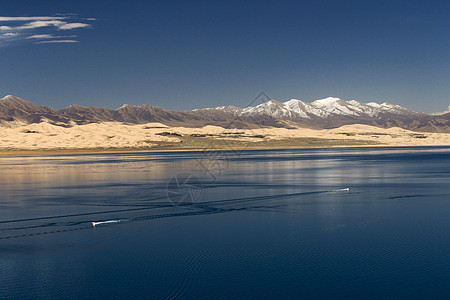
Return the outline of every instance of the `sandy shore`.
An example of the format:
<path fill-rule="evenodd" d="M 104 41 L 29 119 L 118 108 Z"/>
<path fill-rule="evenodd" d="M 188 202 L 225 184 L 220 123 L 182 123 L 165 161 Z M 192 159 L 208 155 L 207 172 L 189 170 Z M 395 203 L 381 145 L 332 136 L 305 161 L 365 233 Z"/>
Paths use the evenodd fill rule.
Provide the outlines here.
<path fill-rule="evenodd" d="M 111 152 L 148 151 L 177 150 L 234 149 L 301 148 L 331 147 L 378 146 L 450 146 L 450 134 L 444 133 L 433 133 L 415 132 L 397 128 L 384 129 L 365 125 L 349 125 L 334 129 L 327 129 L 317 130 L 301 128 L 288 129 L 284 128 L 228 129 L 216 126 L 207 126 L 200 128 L 170 127 L 159 123 L 152 123 L 136 125 L 131 125 L 119 123 L 102 123 L 82 125 L 77 125 L 67 128 L 50 124 L 45 122 L 12 128 L 2 128 L 0 134 L 0 155 L 14 155 L 76 153 Z"/>

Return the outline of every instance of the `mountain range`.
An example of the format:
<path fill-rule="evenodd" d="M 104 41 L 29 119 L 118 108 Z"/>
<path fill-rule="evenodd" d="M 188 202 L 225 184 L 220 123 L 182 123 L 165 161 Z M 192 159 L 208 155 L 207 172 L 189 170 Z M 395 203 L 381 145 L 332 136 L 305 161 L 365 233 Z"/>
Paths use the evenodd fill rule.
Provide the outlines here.
<path fill-rule="evenodd" d="M 450 132 L 450 111 L 431 115 L 410 110 L 406 108 L 395 104 L 370 102 L 364 103 L 354 100 L 347 101 L 333 97 L 317 100 L 310 103 L 295 99 L 284 102 L 272 100 L 257 105 L 244 108 L 233 106 L 224 106 L 183 111 L 175 111 L 145 104 L 137 106 L 126 104 L 117 109 L 112 109 L 74 105 L 58 110 L 45 106 L 39 106 L 18 97 L 8 95 L 0 100 L 0 122 L 1 126 L 14 127 L 34 123 L 45 122 L 66 127 L 83 124 L 106 122 L 119 122 L 135 124 L 142 124 L 152 122 L 158 122 L 170 126 L 199 127 L 207 125 L 216 125 L 228 128 L 237 128 L 265 126 L 283 127 L 288 128 L 296 127 L 319 128 L 336 128 L 344 125 L 361 124 L 376 126 L 385 128 L 396 127 L 417 131 L 438 132 Z"/>

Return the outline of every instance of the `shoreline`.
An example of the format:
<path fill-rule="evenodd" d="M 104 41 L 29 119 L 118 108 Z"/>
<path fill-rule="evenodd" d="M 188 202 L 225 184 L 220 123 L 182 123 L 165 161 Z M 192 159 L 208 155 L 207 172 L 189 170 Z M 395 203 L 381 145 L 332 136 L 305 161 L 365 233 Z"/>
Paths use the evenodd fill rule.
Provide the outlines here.
<path fill-rule="evenodd" d="M 450 148 L 450 145 L 425 145 L 421 144 L 415 145 L 396 145 L 380 144 L 376 145 L 372 144 L 362 145 L 346 145 L 324 146 L 294 146 L 290 147 L 282 146 L 278 147 L 274 146 L 268 147 L 259 146 L 249 147 L 233 147 L 211 148 L 171 148 L 167 147 L 142 149 L 143 148 L 121 148 L 99 149 L 50 149 L 46 150 L 42 149 L 30 150 L 24 149 L 4 150 L 0 150 L 0 157 L 23 157 L 42 156 L 65 155 L 80 155 L 103 154 L 129 153 L 174 152 L 191 152 L 214 151 L 231 151 L 260 150 L 286 150 L 290 149 L 294 150 L 305 149 L 325 149 L 370 148 Z"/>

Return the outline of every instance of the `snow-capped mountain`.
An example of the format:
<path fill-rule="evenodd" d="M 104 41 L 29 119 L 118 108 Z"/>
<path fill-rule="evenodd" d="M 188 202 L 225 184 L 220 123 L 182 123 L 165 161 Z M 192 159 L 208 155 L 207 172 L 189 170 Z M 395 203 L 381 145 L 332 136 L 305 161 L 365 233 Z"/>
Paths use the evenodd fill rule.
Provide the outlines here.
<path fill-rule="evenodd" d="M 381 104 L 373 102 L 367 103 L 363 103 L 355 100 L 345 101 L 339 98 L 331 97 L 317 100 L 309 103 L 296 99 L 292 99 L 284 103 L 275 100 L 271 100 L 253 107 L 249 107 L 242 109 L 234 108 L 231 112 L 238 116 L 251 116 L 264 115 L 280 119 L 309 119 L 318 118 L 325 119 L 331 117 L 341 116 L 379 118 L 386 114 L 407 116 L 406 115 L 417 116 L 426 114 L 409 110 L 401 106 L 387 103 L 386 102 Z M 229 108 L 224 106 L 213 108 L 208 108 L 208 110 L 214 110 L 230 112 Z"/>
<path fill-rule="evenodd" d="M 201 127 L 207 125 L 216 125 L 226 127 L 265 126 L 273 126 L 289 128 L 293 126 L 302 126 L 318 128 L 332 128 L 352 124 L 364 124 L 383 127 L 399 127 L 414 130 L 445 132 L 450 132 L 450 113 L 446 112 L 438 115 L 430 115 L 413 111 L 401 106 L 387 103 L 378 103 L 374 102 L 364 103 L 354 100 L 348 101 L 333 97 L 321 99 L 310 102 L 294 99 L 284 102 L 272 100 L 251 107 L 241 108 L 234 106 L 223 106 L 211 108 L 197 109 L 190 111 L 170 111 L 162 108 L 144 104 L 138 106 L 126 104 L 116 109 L 101 108 L 72 105 L 64 109 L 56 110 L 46 106 L 37 106 L 30 102 L 14 96 L 9 95 L 0 100 L 0 124 L 7 126 L 45 121 L 62 126 L 71 126 L 75 124 L 83 124 L 103 122 L 123 122 L 135 124 L 141 124 L 151 122 L 159 122 L 171 126 Z"/>
<path fill-rule="evenodd" d="M 286 108 L 283 103 L 273 100 L 269 100 L 271 101 L 266 102 L 254 107 L 248 107 L 242 110 L 238 115 L 245 116 L 264 115 L 268 115 L 272 117 L 281 119 L 288 118 L 292 117 L 293 112 Z"/>

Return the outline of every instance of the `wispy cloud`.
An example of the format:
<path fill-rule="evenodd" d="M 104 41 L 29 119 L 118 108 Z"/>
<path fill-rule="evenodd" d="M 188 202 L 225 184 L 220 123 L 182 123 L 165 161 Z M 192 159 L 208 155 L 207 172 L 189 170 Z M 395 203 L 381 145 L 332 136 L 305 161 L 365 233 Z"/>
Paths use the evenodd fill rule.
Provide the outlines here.
<path fill-rule="evenodd" d="M 51 34 L 41 34 L 37 35 L 34 35 L 26 37 L 26 39 L 47 39 L 54 38 L 55 36 Z"/>
<path fill-rule="evenodd" d="M 69 38 L 74 38 L 78 37 L 76 35 L 64 36 L 56 36 L 52 34 L 42 34 L 38 35 L 34 35 L 26 37 L 26 39 L 52 39 Z"/>
<path fill-rule="evenodd" d="M 65 15 L 49 16 L 0 16 L 0 47 L 3 47 L 13 45 L 21 41 L 23 45 L 27 41 L 36 44 L 67 43 L 75 43 L 79 41 L 72 39 L 78 37 L 75 35 L 66 36 L 55 34 L 59 31 L 68 31 L 86 28 L 92 28 L 92 22 L 98 20 L 95 18 L 81 18 L 73 14 L 63 14 Z"/>
<path fill-rule="evenodd" d="M 16 27 L 13 29 L 19 29 L 17 30 L 26 29 L 31 29 L 45 27 L 50 27 L 52 26 L 60 28 L 58 27 L 62 26 L 67 25 L 67 23 L 62 21 L 56 20 L 51 20 L 49 21 L 34 21 L 21 26 Z"/>
<path fill-rule="evenodd" d="M 43 44 L 60 43 L 78 43 L 78 41 L 76 40 L 47 40 L 43 41 L 40 41 L 35 44 Z"/>
<path fill-rule="evenodd" d="M 26 17 L 4 17 L 0 16 L 0 22 L 9 21 L 13 21 L 11 22 L 18 21 L 37 21 L 56 20 L 60 20 L 67 19 L 67 17 L 63 16 L 56 16 L 58 17 L 52 16 L 46 16 Z"/>
<path fill-rule="evenodd" d="M 58 27 L 60 28 L 58 29 L 65 30 L 69 30 L 79 28 L 83 28 L 92 26 L 90 24 L 82 23 L 67 23 Z"/>

